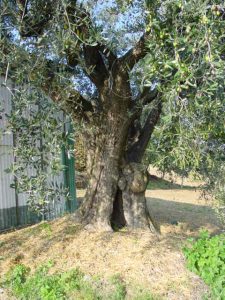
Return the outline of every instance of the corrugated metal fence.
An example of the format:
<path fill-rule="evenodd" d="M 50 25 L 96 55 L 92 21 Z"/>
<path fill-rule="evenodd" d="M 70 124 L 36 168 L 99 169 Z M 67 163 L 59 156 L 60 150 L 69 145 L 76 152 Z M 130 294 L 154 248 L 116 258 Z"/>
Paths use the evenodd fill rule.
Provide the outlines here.
<path fill-rule="evenodd" d="M 31 212 L 27 205 L 27 197 L 25 194 L 17 193 L 16 189 L 11 187 L 11 185 L 16 183 L 16 179 L 10 174 L 4 171 L 9 168 L 16 158 L 13 152 L 13 146 L 15 146 L 16 140 L 13 134 L 9 134 L 7 135 L 3 135 L 0 139 L 0 231 L 13 227 L 35 223 L 43 219 L 43 217 Z M 69 190 L 70 196 L 70 200 L 65 197 L 61 197 L 60 201 L 57 199 L 54 203 L 54 200 L 48 207 L 44 218 L 49 219 L 55 218 L 67 212 L 73 212 L 77 206 L 75 184 L 74 163 L 74 159 L 71 155 L 69 158 L 65 150 L 61 154 L 63 164 L 67 167 L 60 174 L 48 179 L 58 185 L 62 184 Z M 0 76 L 0 108 L 3 107 L 3 112 L 0 111 L 0 130 L 4 130 L 7 125 L 7 114 L 9 115 L 12 108 L 11 98 L 11 94 L 9 89 L 2 85 L 4 81 Z M 32 172 L 32 170 L 28 170 L 28 172 Z"/>

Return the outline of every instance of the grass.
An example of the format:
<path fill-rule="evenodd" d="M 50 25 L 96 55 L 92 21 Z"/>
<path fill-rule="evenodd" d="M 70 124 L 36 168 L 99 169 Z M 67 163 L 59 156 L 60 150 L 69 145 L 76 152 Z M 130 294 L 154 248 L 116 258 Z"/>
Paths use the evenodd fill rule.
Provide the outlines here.
<path fill-rule="evenodd" d="M 4 247 L 5 242 L 1 241 L 0 242 L 0 249 L 3 245 Z"/>
<path fill-rule="evenodd" d="M 115 290 L 114 294 L 110 295 L 110 298 L 108 299 L 115 300 L 121 300 L 125 299 L 127 293 L 126 288 L 126 286 L 122 279 L 119 275 L 116 275 L 112 277 L 111 281 L 114 286 L 115 286 Z"/>
<path fill-rule="evenodd" d="M 191 190 L 195 190 L 197 188 L 193 186 L 183 185 L 177 184 L 167 180 L 160 178 L 156 176 L 151 175 L 150 178 L 150 180 L 147 188 L 153 190 L 159 189 L 163 190 L 174 189 Z"/>
<path fill-rule="evenodd" d="M 127 288 L 125 283 L 119 275 L 113 276 L 109 282 L 105 282 L 100 279 L 84 275 L 79 269 L 73 269 L 68 271 L 55 273 L 52 274 L 49 272 L 54 263 L 50 261 L 40 267 L 33 273 L 32 273 L 30 268 L 22 264 L 18 264 L 12 268 L 9 271 L 1 283 L 1 286 L 8 289 L 11 294 L 19 300 L 62 300 L 66 299 L 87 300 L 102 300 L 106 299 L 111 300 L 123 300 L 127 299 L 138 300 L 157 300 L 151 294 L 144 290 L 139 290 L 137 294 L 131 297 L 127 297 Z"/>
<path fill-rule="evenodd" d="M 63 230 L 63 234 L 68 235 L 73 235 L 77 234 L 81 227 L 82 226 L 76 225 L 69 225 Z"/>
<path fill-rule="evenodd" d="M 52 231 L 51 224 L 49 222 L 45 221 L 44 221 L 39 224 L 33 227 L 28 228 L 27 232 L 30 236 L 42 234 L 44 237 L 49 238 L 52 236 Z"/>

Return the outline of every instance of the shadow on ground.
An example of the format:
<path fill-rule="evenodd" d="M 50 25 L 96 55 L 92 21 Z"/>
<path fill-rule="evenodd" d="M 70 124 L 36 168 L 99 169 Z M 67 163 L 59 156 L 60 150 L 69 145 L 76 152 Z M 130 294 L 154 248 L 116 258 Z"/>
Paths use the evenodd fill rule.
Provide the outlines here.
<path fill-rule="evenodd" d="M 193 231 L 200 230 L 204 227 L 213 233 L 218 232 L 221 228 L 220 224 L 215 212 L 211 207 L 204 205 L 200 205 L 188 203 L 173 201 L 166 200 L 158 198 L 147 198 L 148 208 L 152 216 L 156 219 L 160 226 L 165 226 L 172 225 L 174 228 L 179 227 L 180 231 Z"/>
<path fill-rule="evenodd" d="M 175 182 L 171 181 L 161 178 L 158 177 L 154 175 L 150 175 L 150 180 L 148 185 L 148 189 L 153 190 L 157 189 L 166 190 L 172 190 L 170 189 L 177 190 L 195 190 L 199 188 L 198 186 L 194 186 L 186 184 L 179 184 Z"/>

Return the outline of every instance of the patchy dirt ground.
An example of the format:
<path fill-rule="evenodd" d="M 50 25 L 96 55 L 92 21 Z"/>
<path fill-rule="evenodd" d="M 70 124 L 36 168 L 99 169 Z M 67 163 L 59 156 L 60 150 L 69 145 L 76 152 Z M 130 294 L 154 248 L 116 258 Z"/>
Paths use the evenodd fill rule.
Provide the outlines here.
<path fill-rule="evenodd" d="M 199 200 L 200 192 L 192 186 L 187 184 L 187 188 L 179 189 L 155 189 L 147 191 L 148 205 L 150 212 L 159 222 L 162 234 L 158 236 L 153 235 L 149 232 L 143 232 L 139 231 L 131 233 L 126 231 L 111 233 L 93 233 L 83 230 L 75 224 L 71 216 L 66 216 L 62 218 L 48 223 L 44 223 L 5 234 L 0 235 L 0 274 L 2 275 L 13 265 L 20 262 L 34 269 L 41 264 L 49 260 L 55 261 L 54 270 L 62 270 L 78 267 L 87 274 L 100 276 L 107 279 L 116 274 L 120 274 L 130 288 L 128 292 L 128 299 L 132 299 L 132 290 L 139 287 L 148 289 L 160 299 L 177 300 L 194 300 L 201 299 L 207 288 L 198 277 L 188 271 L 185 267 L 185 261 L 181 250 L 187 237 L 197 236 L 201 228 L 207 228 L 212 234 L 221 230 L 215 215 L 207 203 Z M 78 196 L 82 196 L 84 191 L 79 191 Z"/>

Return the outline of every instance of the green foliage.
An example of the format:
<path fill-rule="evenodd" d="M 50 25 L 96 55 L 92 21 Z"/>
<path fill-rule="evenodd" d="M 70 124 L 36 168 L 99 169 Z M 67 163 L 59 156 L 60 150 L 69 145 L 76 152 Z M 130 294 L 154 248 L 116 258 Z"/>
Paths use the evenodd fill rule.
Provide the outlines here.
<path fill-rule="evenodd" d="M 214 159 L 211 163 L 210 168 L 209 166 L 207 170 L 206 168 L 207 175 L 205 175 L 205 179 L 207 180 L 207 191 L 211 196 L 213 193 L 214 199 L 214 207 L 217 214 L 220 220 L 222 225 L 225 226 L 225 159 L 221 159 L 221 156 L 219 156 Z"/>
<path fill-rule="evenodd" d="M 12 269 L 8 275 L 7 282 L 8 283 L 9 281 L 14 290 L 16 295 L 19 292 L 20 286 L 24 284 L 26 280 L 26 278 L 30 271 L 30 268 L 27 267 L 21 264 L 19 265 L 18 265 L 13 269 Z"/>
<path fill-rule="evenodd" d="M 30 227 L 28 230 L 28 231 L 30 235 L 35 235 L 42 234 L 44 237 L 49 238 L 52 236 L 52 229 L 50 223 L 46 222 L 41 222 L 41 223 L 34 227 Z"/>
<path fill-rule="evenodd" d="M 84 275 L 77 269 L 62 273 L 50 274 L 48 273 L 49 269 L 52 265 L 50 261 L 48 264 L 44 265 L 37 270 L 34 274 L 30 274 L 30 269 L 22 265 L 18 265 L 9 272 L 7 276 L 7 280 L 5 281 L 5 285 L 11 288 L 14 295 L 19 299 L 34 299 L 51 300 L 68 299 L 68 297 L 74 295 L 74 299 L 85 299 L 89 300 L 100 299 L 95 292 L 91 287 L 84 279 Z"/>
<path fill-rule="evenodd" d="M 68 190 L 61 181 L 59 184 L 59 174 L 67 167 L 63 165 L 61 158 L 63 148 L 69 156 L 73 155 L 73 146 L 67 141 L 73 139 L 67 129 L 71 118 L 62 111 L 65 106 L 64 100 L 66 100 L 72 85 L 74 93 L 74 85 L 71 78 L 71 72 L 67 73 L 62 65 L 58 68 L 58 60 L 73 60 L 67 52 L 75 54 L 83 39 L 90 45 L 92 37 L 86 39 L 85 35 L 79 27 L 89 22 L 85 15 L 82 15 L 82 21 L 77 25 L 70 13 L 73 5 L 71 1 L 56 1 L 53 6 L 52 1 L 27 1 L 25 5 L 29 6 L 30 12 L 24 19 L 24 24 L 20 23 L 18 16 L 23 8 L 23 3 L 2 0 L 0 4 L 0 75 L 5 77 L 5 86 L 12 95 L 12 111 L 8 116 L 8 127 L 6 132 L 0 132 L 0 136 L 4 134 L 13 134 L 15 141 L 14 150 L 15 161 L 7 171 L 13 175 L 16 180 L 11 186 L 16 192 L 25 194 L 30 209 L 40 214 L 44 215 L 52 209 L 52 204 L 62 200 L 62 198 L 69 198 Z M 51 24 L 51 30 L 37 37 L 37 29 L 34 24 L 40 24 L 45 18 L 47 20 L 52 13 L 56 17 Z M 64 99 L 60 103 L 53 103 L 49 90 L 54 91 L 54 95 Z M 34 39 L 28 39 L 20 36 L 32 34 L 33 29 Z M 2 109 L 2 99 L 0 99 L 0 113 L 6 113 Z M 78 8 L 76 16 L 85 13 Z M 53 79 L 54 88 L 48 89 L 52 83 Z M 66 89 L 61 87 L 66 83 Z M 94 28 L 90 29 L 94 35 Z"/>
<path fill-rule="evenodd" d="M 85 275 L 77 269 L 73 269 L 62 273 L 58 272 L 52 274 L 49 269 L 53 266 L 53 262 L 49 261 L 49 262 L 41 266 L 33 273 L 31 273 L 31 269 L 22 264 L 19 264 L 10 269 L 3 282 L 3 286 L 9 289 L 16 298 L 16 299 L 27 300 L 33 299 L 34 300 L 61 300 L 66 299 L 89 300 L 103 300 L 107 299 L 112 300 L 125 300 L 127 292 L 126 291 L 127 288 L 124 282 L 120 276 L 116 275 L 111 278 L 110 283 L 102 282 L 99 278 L 95 279 Z M 156 299 L 148 292 L 142 289 L 142 290 L 135 291 L 134 300 L 152 300 Z M 106 283 L 106 286 L 102 285 Z"/>
<path fill-rule="evenodd" d="M 111 280 L 111 281 L 114 285 L 115 287 L 115 291 L 113 295 L 108 299 L 112 300 L 121 300 L 125 299 L 126 295 L 126 286 L 124 282 L 123 281 L 120 276 L 115 275 Z"/>
<path fill-rule="evenodd" d="M 221 300 L 225 299 L 225 235 L 219 235 L 212 237 L 209 236 L 208 232 L 203 231 L 198 239 L 194 244 L 192 239 L 190 246 L 184 248 L 184 253 L 186 257 L 187 261 L 187 265 L 189 269 L 199 275 L 211 288 L 214 299 Z"/>
<path fill-rule="evenodd" d="M 12 110 L 11 114 L 7 116 L 8 122 L 5 134 L 13 134 L 14 138 L 14 146 L 13 151 L 16 158 L 12 165 L 5 171 L 9 172 L 17 178 L 16 183 L 10 186 L 16 189 L 17 193 L 25 193 L 27 196 L 27 202 L 32 210 L 44 215 L 47 205 L 53 201 L 57 201 L 66 196 L 68 192 L 63 183 L 58 183 L 58 177 L 65 167 L 62 163 L 61 156 L 63 147 L 69 151 L 68 139 L 69 133 L 64 131 L 64 127 L 69 120 L 46 96 L 37 89 L 28 87 L 19 87 L 16 91 L 12 90 L 13 95 L 12 102 Z"/>
<path fill-rule="evenodd" d="M 217 146 L 225 143 L 224 123 L 225 119 L 224 112 L 225 107 L 224 94 L 225 63 L 224 58 L 224 42 L 220 39 L 224 32 L 225 21 L 223 17 L 224 9 L 222 1 L 211 1 L 209 6 L 208 1 L 192 1 L 175 0 L 171 1 L 156 1 L 157 5 L 151 4 L 149 8 L 149 26 L 151 30 L 151 34 L 149 42 L 150 52 L 144 64 L 150 69 L 145 72 L 145 84 L 157 83 L 159 89 L 165 102 L 163 116 L 159 125 L 155 131 L 149 155 L 159 168 L 167 170 L 172 170 L 186 174 L 191 170 L 200 168 L 201 161 L 205 161 L 212 154 L 208 148 L 209 143 L 217 142 Z"/>
<path fill-rule="evenodd" d="M 207 182 L 207 188 L 217 199 L 221 205 L 220 212 L 224 211 L 224 184 L 223 177 L 225 158 L 225 95 L 224 91 L 225 79 L 224 38 L 225 19 L 224 15 L 225 9 L 223 1 L 193 1 L 175 0 L 171 1 L 148 1 L 149 28 L 151 32 L 149 42 L 150 51 L 143 64 L 144 84 L 149 86 L 156 85 L 164 102 L 163 111 L 160 122 L 155 129 L 147 153 L 147 157 L 150 163 L 154 165 L 163 172 L 173 171 L 182 176 L 194 175 L 200 177 Z"/>

